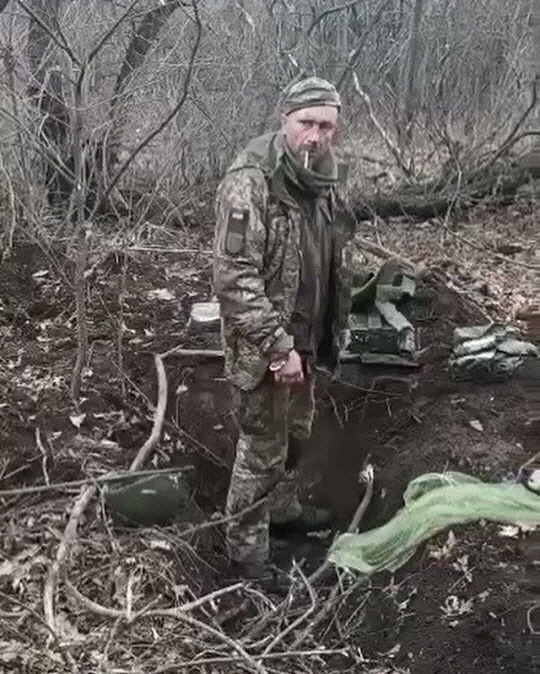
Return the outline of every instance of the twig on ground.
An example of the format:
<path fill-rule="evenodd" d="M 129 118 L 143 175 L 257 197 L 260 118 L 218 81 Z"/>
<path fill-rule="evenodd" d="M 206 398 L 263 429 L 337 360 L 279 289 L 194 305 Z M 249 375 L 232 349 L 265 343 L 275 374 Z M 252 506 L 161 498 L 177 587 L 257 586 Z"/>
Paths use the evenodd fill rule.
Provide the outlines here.
<path fill-rule="evenodd" d="M 262 656 L 268 655 L 287 635 L 295 629 L 313 613 L 316 607 L 317 599 L 312 586 L 299 566 L 295 562 L 294 566 L 301 578 L 309 594 L 311 603 L 307 610 L 289 625 L 270 642 L 263 652 Z"/>
<path fill-rule="evenodd" d="M 211 450 L 204 444 L 191 435 L 184 429 L 180 427 L 176 421 L 174 419 L 164 422 L 164 425 L 172 427 L 174 430 L 182 435 L 190 442 L 203 451 L 211 459 L 214 464 L 223 468 L 229 468 L 228 464 Z M 128 375 L 124 372 L 119 371 L 121 376 L 123 376 L 130 386 L 137 394 L 141 398 L 151 405 L 153 405 L 146 395 Z M 113 365 L 118 369 L 118 364 L 112 360 Z M 167 355 L 167 352 L 160 357 L 164 360 Z"/>
<path fill-rule="evenodd" d="M 291 646 L 292 649 L 296 649 L 307 637 L 312 631 L 314 627 L 318 625 L 328 614 L 336 602 L 337 596 L 340 589 L 340 584 L 338 580 L 333 586 L 321 609 L 309 624 L 301 633 L 297 635 Z"/>
<path fill-rule="evenodd" d="M 51 629 L 46 620 L 36 611 L 31 607 L 21 601 L 17 598 L 0 591 L 0 596 L 21 607 L 27 611 L 41 624 L 46 628 L 58 649 L 59 652 L 66 665 L 71 666 L 74 673 L 79 671 L 70 653 L 66 651 L 60 642 L 55 631 Z"/>
<path fill-rule="evenodd" d="M 40 493 L 51 491 L 61 491 L 83 486 L 91 483 L 95 483 L 99 484 L 117 480 L 129 474 L 132 477 L 140 477 L 171 473 L 174 470 L 178 471 L 187 470 L 190 466 L 176 469 L 161 469 L 133 471 L 115 472 L 109 473 L 96 477 L 90 477 L 85 479 L 40 485 L 30 486 L 4 490 L 0 490 L 0 497 L 7 496 L 13 496 Z"/>
<path fill-rule="evenodd" d="M 96 493 L 98 487 L 94 484 L 83 488 L 71 512 L 69 520 L 58 548 L 54 562 L 50 566 L 45 581 L 43 599 L 45 619 L 51 631 L 56 634 L 56 623 L 54 603 L 58 577 L 62 566 L 67 557 L 71 543 L 75 539 L 79 522 L 86 508 Z M 154 422 L 150 436 L 139 450 L 129 469 L 130 472 L 138 470 L 147 458 L 157 442 L 160 436 L 164 418 L 167 399 L 167 382 L 163 362 L 160 356 L 156 355 L 155 362 L 158 380 L 158 401 L 154 415 Z"/>
<path fill-rule="evenodd" d="M 129 624 L 141 618 L 158 617 L 179 618 L 185 613 L 200 607 L 206 603 L 210 602 L 223 595 L 231 593 L 244 587 L 244 583 L 239 582 L 227 587 L 219 589 L 181 606 L 172 608 L 159 608 L 151 609 L 148 607 L 136 612 L 129 612 L 125 610 L 109 608 L 101 605 L 91 600 L 82 594 L 70 581 L 66 579 L 66 586 L 70 593 L 81 603 L 94 613 L 107 617 L 119 619 L 123 619 Z"/>
<path fill-rule="evenodd" d="M 167 381 L 162 356 L 156 354 L 154 357 L 158 381 L 158 402 L 155 411 L 152 430 L 150 436 L 140 449 L 128 470 L 132 472 L 140 469 L 150 454 L 160 437 L 166 410 L 167 400 Z"/>
<path fill-rule="evenodd" d="M 509 257 L 488 249 L 470 240 L 454 231 L 443 221 L 439 221 L 440 226 L 444 231 L 453 236 L 465 244 L 488 255 L 511 265 L 523 268 L 540 271 L 540 265 L 537 265 L 515 260 Z"/>
<path fill-rule="evenodd" d="M 373 493 L 374 471 L 373 467 L 370 463 L 362 472 L 360 476 L 360 480 L 366 483 L 366 490 L 360 503 L 352 519 L 348 529 L 348 533 L 355 533 L 370 503 Z"/>
<path fill-rule="evenodd" d="M 214 636 L 219 640 L 230 646 L 234 650 L 235 650 L 245 663 L 251 667 L 258 674 L 268 674 L 267 670 L 248 653 L 244 649 L 239 643 L 226 635 L 222 632 L 212 627 L 201 621 L 186 615 L 180 615 L 179 618 L 188 624 Z"/>
<path fill-rule="evenodd" d="M 536 460 L 540 458 L 540 452 L 537 452 L 519 467 L 517 474 L 516 480 L 518 481 L 522 478 L 524 469 L 535 462 Z"/>
<path fill-rule="evenodd" d="M 279 659 L 289 659 L 297 657 L 320 657 L 338 655 L 349 658 L 350 654 L 346 648 L 340 649 L 324 649 L 302 650 L 294 650 L 274 653 L 258 656 L 260 660 Z M 173 673 L 180 669 L 213 664 L 223 664 L 237 662 L 242 658 L 231 656 L 233 657 L 219 657 L 199 659 L 193 660 L 189 662 L 179 663 L 155 670 L 150 674 L 160 674 Z"/>
<path fill-rule="evenodd" d="M 266 669 L 251 656 L 244 649 L 239 643 L 217 629 L 197 619 L 187 615 L 187 611 L 199 607 L 204 603 L 212 600 L 221 595 L 242 588 L 244 583 L 238 583 L 229 587 L 216 591 L 178 608 L 170 609 L 155 609 L 139 612 L 131 615 L 129 623 L 141 617 L 165 617 L 179 620 L 203 632 L 207 632 L 236 651 L 243 662 L 258 674 L 268 674 Z M 82 595 L 70 582 L 66 580 L 66 586 L 72 595 L 88 609 L 97 614 L 106 617 L 128 619 L 126 611 L 118 609 L 113 609 L 102 606 Z"/>
<path fill-rule="evenodd" d="M 181 531 L 179 535 L 182 537 L 213 527 L 233 521 L 242 517 L 246 514 L 257 508 L 267 500 L 267 497 L 263 497 L 240 511 L 231 515 L 227 515 L 196 525 L 191 526 Z"/>
<path fill-rule="evenodd" d="M 360 475 L 361 480 L 366 482 L 366 490 L 355 512 L 347 530 L 350 533 L 355 532 L 357 529 L 368 507 L 372 497 L 373 491 L 374 471 L 372 466 L 370 463 Z M 309 577 L 309 582 L 312 583 L 316 581 L 321 575 L 323 575 L 330 566 L 330 560 L 326 559 Z"/>
<path fill-rule="evenodd" d="M 187 254 L 200 254 L 205 256 L 212 255 L 212 251 L 208 250 L 204 250 L 196 248 L 170 248 L 150 247 L 132 246 L 127 248 L 124 250 L 131 252 L 147 252 L 164 253 Z"/>
<path fill-rule="evenodd" d="M 78 525 L 83 513 L 97 491 L 97 487 L 93 485 L 89 485 L 82 490 L 72 509 L 69 520 L 58 548 L 54 562 L 50 566 L 46 576 L 43 595 L 44 612 L 46 621 L 52 633 L 56 634 L 56 622 L 54 605 L 58 576 L 63 563 L 67 557 L 70 546 L 76 535 Z"/>
<path fill-rule="evenodd" d="M 354 242 L 358 244 L 367 251 L 383 259 L 395 258 L 401 261 L 419 274 L 422 270 L 417 268 L 418 266 L 408 258 L 398 253 L 371 241 L 355 233 Z"/>
<path fill-rule="evenodd" d="M 370 502 L 372 496 L 374 475 L 372 466 L 368 465 L 361 475 L 367 483 L 366 490 L 348 528 L 349 533 L 354 531 L 358 526 Z M 296 648 L 307 636 L 316 625 L 326 616 L 336 600 L 340 587 L 339 581 L 333 587 L 321 610 L 313 619 L 304 631 L 296 638 L 291 646 L 292 649 Z M 315 597 L 315 604 L 308 609 L 308 613 L 301 616 L 302 621 L 314 612 L 320 603 L 315 594 L 312 585 L 317 580 L 332 566 L 327 558 L 323 563 L 305 580 L 311 598 Z M 244 639 L 254 638 L 269 623 L 272 618 L 282 610 L 289 599 L 283 601 L 251 628 Z M 288 627 L 279 637 L 280 640 L 291 631 Z"/>
<path fill-rule="evenodd" d="M 42 469 L 45 482 L 46 485 L 49 485 L 50 483 L 49 477 L 47 469 L 47 453 L 45 449 L 41 440 L 41 436 L 39 427 L 36 427 L 35 433 L 36 443 L 37 446 L 42 455 Z"/>
<path fill-rule="evenodd" d="M 163 360 L 173 355 L 198 357 L 219 358 L 225 357 L 223 350 L 197 349 L 184 348 L 181 346 L 175 346 L 160 356 Z"/>
<path fill-rule="evenodd" d="M 348 528 L 348 532 L 352 532 L 356 531 L 364 515 L 371 500 L 373 492 L 373 485 L 374 473 L 372 465 L 369 464 L 360 475 L 360 479 L 367 482 L 366 490 Z M 340 588 L 339 580 L 332 588 L 321 609 L 302 633 L 298 635 L 290 647 L 293 649 L 297 648 L 307 637 L 314 627 L 320 623 L 328 614 L 336 602 Z M 313 583 L 330 568 L 330 563 L 327 558 L 316 571 L 312 573 L 308 579 L 308 583 Z M 312 612 L 316 609 L 314 605 Z"/>

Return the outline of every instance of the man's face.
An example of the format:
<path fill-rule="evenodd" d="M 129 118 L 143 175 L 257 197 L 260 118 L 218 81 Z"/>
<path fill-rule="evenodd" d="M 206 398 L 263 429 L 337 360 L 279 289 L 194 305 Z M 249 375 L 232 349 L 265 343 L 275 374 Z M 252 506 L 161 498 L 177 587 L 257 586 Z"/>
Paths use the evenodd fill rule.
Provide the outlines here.
<path fill-rule="evenodd" d="M 335 106 L 322 105 L 314 107 L 305 108 L 293 111 L 288 114 L 282 114 L 281 125 L 283 135 L 289 148 L 299 163 L 307 166 L 306 151 L 310 160 L 315 159 L 327 153 L 334 141 L 337 127 L 338 111 Z"/>

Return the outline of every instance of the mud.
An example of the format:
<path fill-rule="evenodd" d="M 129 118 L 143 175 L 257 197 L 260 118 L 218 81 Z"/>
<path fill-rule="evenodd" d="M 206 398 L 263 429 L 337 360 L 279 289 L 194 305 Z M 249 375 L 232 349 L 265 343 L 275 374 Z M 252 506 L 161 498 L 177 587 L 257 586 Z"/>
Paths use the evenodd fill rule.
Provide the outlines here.
<path fill-rule="evenodd" d="M 78 428 L 70 419 L 75 414 L 69 398 L 69 380 L 74 354 L 74 305 L 69 289 L 49 270 L 50 261 L 31 246 L 0 267 L 1 406 L 0 425 L 2 488 L 44 483 L 45 475 L 53 483 L 126 468 L 150 432 L 157 389 L 152 354 L 178 345 L 201 348 L 214 346 L 211 336 L 190 334 L 186 324 L 191 302 L 210 298 L 208 255 L 203 252 L 172 258 L 128 257 L 125 269 L 111 256 L 96 261 L 90 285 L 90 364 L 84 380 L 83 420 Z M 297 447 L 303 498 L 333 511 L 335 529 L 325 538 L 273 539 L 273 561 L 287 569 L 293 559 L 309 568 L 318 565 L 334 535 L 347 527 L 365 488 L 357 478 L 367 460 L 375 467 L 375 492 L 361 527 L 367 529 L 385 522 L 399 509 L 407 482 L 424 472 L 456 469 L 489 480 L 515 479 L 519 467 L 540 447 L 531 414 L 526 372 L 507 383 L 477 386 L 452 382 L 445 364 L 452 327 L 479 321 L 478 307 L 447 286 L 445 279 L 436 273 L 421 285 L 413 319 L 421 329 L 422 347 L 438 346 L 419 370 L 344 367 L 340 382 L 318 374 L 317 411 L 312 439 Z M 533 532 L 503 538 L 497 525 L 480 523 L 454 529 L 451 546 L 448 531 L 428 542 L 402 570 L 373 577 L 368 601 L 364 590 L 348 595 L 332 620 L 313 634 L 313 644 L 328 647 L 343 642 L 343 633 L 359 664 L 353 666 L 337 661 L 332 671 L 381 671 L 421 674 L 539 673 L 540 583 L 538 568 L 540 537 Z M 221 361 L 172 357 L 166 362 L 169 393 L 164 434 L 150 466 L 163 468 L 194 463 L 197 471 L 197 501 L 202 521 L 223 510 L 236 439 L 235 398 L 223 376 Z M 184 583 L 200 594 L 235 580 L 226 566 L 221 532 L 198 538 L 200 558 L 182 557 L 182 546 L 162 553 L 148 547 L 154 533 L 120 532 L 111 540 L 107 520 L 98 503 L 83 522 L 83 542 L 71 559 L 70 577 L 107 604 L 111 594 L 95 574 L 106 576 L 134 560 L 150 559 L 145 578 L 148 602 L 161 595 L 169 598 Z M 7 499 L 2 517 L 2 562 L 36 544 L 42 555 L 52 557 L 72 502 L 72 494 Z M 2 578 L 2 590 L 41 610 L 42 566 L 15 592 L 11 579 Z M 234 618 L 221 617 L 232 633 L 251 617 L 249 611 L 230 605 Z M 157 289 L 169 291 L 175 300 L 158 300 L 150 294 Z M 67 601 L 63 607 L 74 619 L 82 613 Z M 36 444 L 36 427 L 41 431 L 42 451 Z M 167 569 L 167 575 L 149 573 L 157 568 Z M 162 534 L 174 538 L 174 530 Z"/>
<path fill-rule="evenodd" d="M 335 530 L 346 530 L 364 491 L 358 475 L 368 461 L 375 466 L 375 494 L 360 528 L 367 529 L 384 523 L 401 507 L 403 493 L 410 479 L 429 471 L 460 470 L 490 481 L 515 480 L 520 465 L 530 456 L 524 448 L 528 405 L 522 378 L 491 386 L 454 383 L 443 369 L 428 371 L 385 371 L 349 367 L 340 383 L 319 376 L 317 415 L 311 439 L 300 447 L 300 481 L 304 499 L 328 508 L 333 512 Z M 496 525 L 481 524 L 455 528 L 456 544 L 441 559 L 430 554 L 445 547 L 448 531 L 426 544 L 407 565 L 393 576 L 381 574 L 374 580 L 375 590 L 365 610 L 357 645 L 366 657 L 378 657 L 391 651 L 388 662 L 417 674 L 491 672 L 526 674 L 540 671 L 540 641 L 535 632 L 540 623 L 536 607 L 540 591 L 540 536 L 523 534 L 517 541 L 500 537 Z M 217 362 L 210 367 L 201 363 L 191 371 L 192 382 L 183 395 L 179 415 L 198 438 L 230 466 L 236 434 L 231 402 Z M 273 541 L 273 561 L 286 567 L 294 558 L 311 570 L 322 560 L 331 535 L 325 540 L 302 537 Z M 207 502 L 223 507 L 229 473 L 200 454 L 201 493 Z M 358 596 L 349 611 L 356 610 L 363 599 Z M 481 422 L 482 432 L 471 426 L 470 421 Z"/>

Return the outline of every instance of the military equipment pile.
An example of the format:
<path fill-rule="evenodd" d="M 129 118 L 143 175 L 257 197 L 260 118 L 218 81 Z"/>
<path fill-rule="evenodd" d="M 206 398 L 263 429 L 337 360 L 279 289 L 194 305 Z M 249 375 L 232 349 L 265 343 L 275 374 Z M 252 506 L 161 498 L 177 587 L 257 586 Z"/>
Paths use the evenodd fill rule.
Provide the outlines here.
<path fill-rule="evenodd" d="M 538 357 L 539 353 L 537 348 L 534 344 L 521 340 L 517 329 L 511 326 L 495 323 L 484 325 L 456 328 L 453 337 L 453 351 L 449 363 L 453 379 L 457 381 L 473 381 L 479 383 L 487 383 L 508 380 L 527 357 Z"/>

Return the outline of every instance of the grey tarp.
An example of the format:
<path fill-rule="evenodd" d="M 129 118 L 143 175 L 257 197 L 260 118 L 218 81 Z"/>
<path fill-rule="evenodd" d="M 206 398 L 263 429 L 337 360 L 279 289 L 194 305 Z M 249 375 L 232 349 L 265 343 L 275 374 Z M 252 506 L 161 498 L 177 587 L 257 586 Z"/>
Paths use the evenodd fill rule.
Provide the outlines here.
<path fill-rule="evenodd" d="M 338 566 L 352 568 L 369 575 L 382 570 L 393 571 L 401 566 L 413 555 L 419 544 L 451 525 L 471 522 L 483 519 L 508 524 L 523 524 L 540 526 L 540 496 L 518 483 L 484 483 L 473 477 L 455 472 L 425 474 L 410 482 L 404 496 L 405 506 L 386 524 L 378 528 L 358 534 L 348 533 L 339 536 L 330 550 L 329 560 Z"/>

